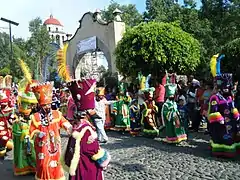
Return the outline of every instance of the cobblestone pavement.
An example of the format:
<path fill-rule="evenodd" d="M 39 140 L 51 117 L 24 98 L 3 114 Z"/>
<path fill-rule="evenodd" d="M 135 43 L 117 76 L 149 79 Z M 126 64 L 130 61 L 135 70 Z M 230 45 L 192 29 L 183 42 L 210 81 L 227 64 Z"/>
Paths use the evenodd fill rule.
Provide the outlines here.
<path fill-rule="evenodd" d="M 240 178 L 240 163 L 239 158 L 234 160 L 216 158 L 210 157 L 208 146 L 208 137 L 200 133 L 196 133 L 190 134 L 190 139 L 188 142 L 178 146 L 165 144 L 160 141 L 162 139 L 149 139 L 141 137 L 136 137 L 134 138 L 127 135 L 123 135 L 116 132 L 109 132 L 110 141 L 102 147 L 110 151 L 112 158 L 111 164 L 105 174 L 105 179 L 110 180 L 159 180 L 164 179 L 169 180 L 173 180 L 177 179 L 182 180 L 236 180 Z M 12 155 L 10 152 L 9 155 L 4 161 L 0 161 L 0 171 L 1 179 L 5 180 L 14 180 L 19 179 L 30 180 L 34 179 L 33 176 L 21 177 L 14 177 L 12 173 Z M 63 138 L 63 144 L 66 144 L 68 138 Z"/>

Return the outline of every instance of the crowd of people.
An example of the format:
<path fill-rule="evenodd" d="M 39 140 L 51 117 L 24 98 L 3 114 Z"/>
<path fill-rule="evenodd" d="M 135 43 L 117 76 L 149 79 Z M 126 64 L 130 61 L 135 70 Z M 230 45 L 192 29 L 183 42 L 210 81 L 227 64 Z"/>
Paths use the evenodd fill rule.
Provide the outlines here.
<path fill-rule="evenodd" d="M 12 86 L 12 78 L 9 74 L 5 77 L 0 76 L 0 157 L 6 156 L 8 151 L 14 150 L 13 170 L 15 175 L 35 174 L 35 180 L 65 180 L 64 170 L 68 172 L 70 180 L 103 180 L 103 170 L 107 168 L 110 161 L 110 155 L 105 149 L 101 148 L 101 143 L 108 143 L 108 138 L 106 130 L 129 132 L 133 137 L 142 136 L 153 138 L 163 135 L 165 143 L 180 143 L 187 140 L 191 131 L 198 131 L 202 122 L 207 122 L 207 128 L 205 134 L 209 134 L 211 138 L 210 143 L 211 151 L 213 156 L 235 157 L 240 151 L 240 127 L 238 107 L 239 99 L 239 89 L 237 85 L 232 83 L 232 74 L 220 72 L 220 63 L 223 56 L 217 55 L 211 59 L 211 71 L 215 81 L 196 80 L 192 75 L 187 80 L 178 80 L 175 73 L 170 74 L 166 72 L 163 78 L 154 78 L 150 75 L 144 76 L 141 72 L 137 75 L 138 82 L 136 86 L 120 81 L 116 91 L 110 91 L 106 92 L 104 87 L 97 87 L 97 81 L 91 78 L 73 79 L 68 73 L 63 54 L 59 61 L 59 74 L 65 82 L 62 89 L 55 89 L 52 82 L 41 83 L 33 79 L 25 62 L 20 60 L 20 65 L 25 77 L 19 82 L 18 86 Z M 69 136 L 68 143 L 63 153 L 61 151 L 61 129 L 65 130 Z"/>

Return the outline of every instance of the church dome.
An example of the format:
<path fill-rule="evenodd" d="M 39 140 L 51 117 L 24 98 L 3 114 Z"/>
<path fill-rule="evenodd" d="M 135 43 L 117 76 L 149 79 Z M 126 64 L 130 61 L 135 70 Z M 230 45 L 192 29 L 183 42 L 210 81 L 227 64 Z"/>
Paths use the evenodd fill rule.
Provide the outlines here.
<path fill-rule="evenodd" d="M 49 17 L 46 21 L 45 19 L 44 25 L 52 25 L 63 26 L 60 22 L 60 21 L 52 17 L 54 16 L 50 15 L 50 19 Z"/>

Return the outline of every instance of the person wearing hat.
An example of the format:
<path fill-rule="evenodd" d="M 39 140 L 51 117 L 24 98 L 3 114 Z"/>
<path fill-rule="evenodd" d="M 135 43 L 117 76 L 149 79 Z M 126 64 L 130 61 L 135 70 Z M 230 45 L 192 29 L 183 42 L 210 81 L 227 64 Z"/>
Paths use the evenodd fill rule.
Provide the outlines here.
<path fill-rule="evenodd" d="M 4 77 L 0 77 L 0 88 L 1 86 L 0 93 L 0 108 L 1 112 L 0 119 L 0 157 L 4 157 L 5 156 L 7 151 L 9 151 L 13 149 L 12 134 L 12 123 L 15 117 L 14 116 L 14 109 L 11 107 L 9 107 L 9 100 L 11 92 L 12 77 L 9 75 L 8 75 L 3 78 Z"/>
<path fill-rule="evenodd" d="M 159 135 L 159 131 L 157 127 L 156 118 L 156 113 L 158 112 L 158 108 L 155 104 L 155 102 L 153 98 L 154 93 L 155 89 L 153 86 L 152 88 L 148 88 L 144 90 L 145 95 L 146 99 L 144 103 L 144 107 L 142 113 L 142 118 L 141 123 L 143 126 L 143 130 L 144 136 L 154 138 L 158 136 Z"/>
<path fill-rule="evenodd" d="M 67 86 L 71 93 L 76 105 L 76 111 L 74 117 L 73 131 L 71 136 L 68 141 L 66 149 L 62 157 L 62 163 L 65 171 L 69 173 L 69 180 L 104 180 L 103 171 L 108 165 L 110 160 L 110 156 L 108 152 L 100 147 L 97 137 L 98 137 L 94 127 L 89 121 L 93 117 L 91 116 L 96 116 L 95 107 L 95 101 L 96 81 L 95 79 L 87 78 L 75 80 L 72 79 L 67 69 L 66 56 L 66 50 L 69 44 L 65 44 L 63 50 L 58 51 L 58 71 L 59 75 L 67 84 Z"/>
<path fill-rule="evenodd" d="M 27 65 L 24 61 L 20 61 L 20 66 L 24 74 L 24 78 L 19 84 L 18 89 L 18 97 L 17 102 L 18 108 L 18 112 L 16 112 L 16 118 L 13 123 L 12 128 L 13 139 L 14 147 L 13 159 L 14 167 L 14 173 L 16 176 L 30 174 L 35 173 L 36 169 L 36 156 L 34 148 L 34 141 L 30 137 L 29 131 L 30 123 L 30 116 L 32 113 L 34 107 L 38 102 L 33 92 L 31 92 L 31 85 L 33 82 L 29 69 Z"/>
<path fill-rule="evenodd" d="M 32 106 L 38 103 L 38 102 L 33 92 L 21 92 L 18 97 L 18 103 L 19 111 L 18 109 L 17 117 L 13 124 L 12 131 L 13 135 L 14 151 L 14 161 L 13 159 L 14 165 L 14 174 L 18 176 L 19 175 L 24 175 L 28 174 L 35 173 L 36 169 L 36 156 L 34 148 L 34 143 L 32 139 L 30 139 L 29 129 L 30 125 L 30 115 L 32 111 Z"/>
<path fill-rule="evenodd" d="M 45 83 L 40 83 L 32 87 L 32 91 L 33 91 L 37 99 L 40 106 L 40 110 L 36 113 L 31 116 L 30 133 L 29 131 L 30 137 L 34 139 L 34 144 L 36 155 L 36 180 L 60 180 L 65 179 L 64 172 L 61 165 L 60 161 L 61 149 L 61 145 L 60 128 L 65 129 L 70 135 L 72 127 L 70 123 L 63 117 L 61 112 L 57 110 L 51 110 L 53 87 L 53 83 L 49 82 Z"/>
<path fill-rule="evenodd" d="M 100 142 L 105 143 L 108 141 L 108 138 L 104 128 L 105 123 L 106 119 L 106 105 L 108 105 L 109 104 L 107 100 L 106 100 L 104 96 L 105 96 L 105 88 L 101 87 L 100 86 L 97 90 L 95 101 L 95 109 L 98 116 L 99 114 L 99 118 L 94 119 L 94 123 L 98 136 L 99 143 Z"/>
<path fill-rule="evenodd" d="M 240 151 L 240 130 L 239 113 L 237 109 L 234 105 L 234 102 L 231 96 L 232 84 L 232 74 L 228 73 L 221 73 L 220 66 L 221 61 L 225 56 L 217 54 L 212 57 L 210 66 L 211 68 L 211 72 L 215 80 L 218 90 L 218 92 L 214 94 L 210 97 L 209 104 L 208 118 L 209 124 L 209 130 L 211 138 L 210 142 L 211 152 L 213 156 L 231 157 L 235 157 Z"/>
<path fill-rule="evenodd" d="M 161 114 L 163 122 L 163 127 L 165 127 L 166 138 L 164 141 L 168 143 L 179 143 L 185 140 L 187 140 L 187 136 L 183 125 L 181 122 L 181 118 L 178 110 L 177 105 L 175 101 L 175 95 L 177 87 L 177 85 L 172 83 L 170 83 L 167 79 L 167 84 L 165 85 L 166 91 L 166 95 L 167 99 L 162 108 Z"/>
<path fill-rule="evenodd" d="M 130 96 L 126 93 L 125 84 L 122 82 L 120 82 L 119 87 L 119 93 L 117 99 L 117 101 L 113 103 L 113 111 L 115 115 L 115 125 L 114 130 L 121 131 L 129 131 L 130 129 L 130 121 L 129 108 L 129 104 L 131 100 Z"/>

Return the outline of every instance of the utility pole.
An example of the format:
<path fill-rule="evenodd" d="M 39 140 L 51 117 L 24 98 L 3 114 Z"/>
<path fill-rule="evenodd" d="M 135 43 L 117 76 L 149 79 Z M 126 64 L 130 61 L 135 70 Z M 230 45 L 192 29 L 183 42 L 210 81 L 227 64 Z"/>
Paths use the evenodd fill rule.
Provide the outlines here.
<path fill-rule="evenodd" d="M 11 25 L 19 26 L 18 25 L 20 24 L 18 23 L 8 19 L 4 18 L 1 17 L 0 21 L 1 20 L 5 22 L 9 23 L 9 29 L 10 43 L 10 54 L 11 68 L 11 75 L 14 76 L 13 68 L 15 65 L 15 61 L 13 57 L 13 53 L 12 38 L 12 34 Z"/>

